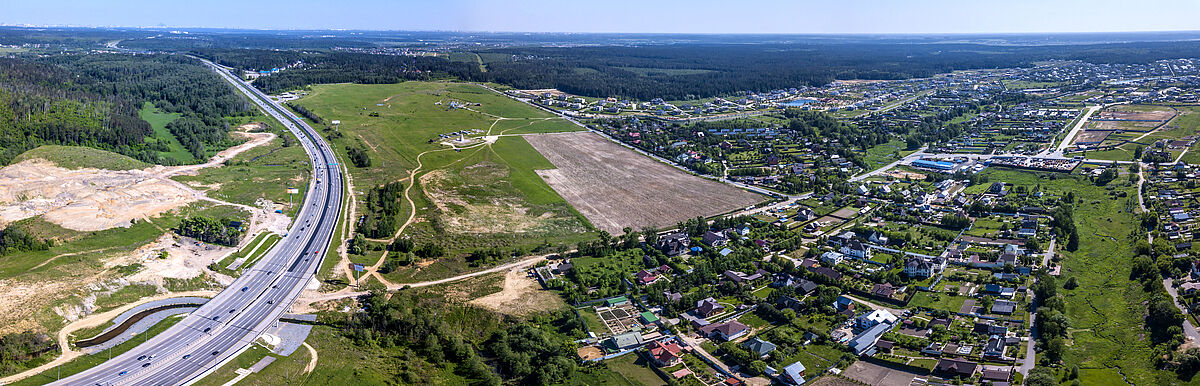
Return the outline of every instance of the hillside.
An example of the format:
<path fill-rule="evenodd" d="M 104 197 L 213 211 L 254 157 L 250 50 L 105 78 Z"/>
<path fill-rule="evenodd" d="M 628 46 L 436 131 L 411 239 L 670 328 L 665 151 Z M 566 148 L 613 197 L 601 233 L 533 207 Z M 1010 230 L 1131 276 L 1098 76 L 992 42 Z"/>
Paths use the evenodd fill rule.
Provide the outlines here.
<path fill-rule="evenodd" d="M 41 159 L 52 162 L 61 167 L 69 169 L 94 168 L 112 170 L 130 170 L 148 168 L 150 164 L 127 156 L 103 150 L 80 146 L 44 145 L 22 153 L 12 159 L 13 164 L 32 159 Z"/>

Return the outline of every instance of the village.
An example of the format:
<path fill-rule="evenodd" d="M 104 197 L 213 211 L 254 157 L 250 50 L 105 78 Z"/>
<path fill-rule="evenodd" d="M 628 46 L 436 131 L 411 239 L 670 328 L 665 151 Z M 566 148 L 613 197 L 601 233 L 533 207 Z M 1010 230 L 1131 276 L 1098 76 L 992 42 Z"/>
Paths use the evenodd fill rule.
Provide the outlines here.
<path fill-rule="evenodd" d="M 553 261 L 530 271 L 545 287 L 563 294 L 587 327 L 589 338 L 577 342 L 583 361 L 602 361 L 627 355 L 638 355 L 663 378 L 683 384 L 799 384 L 824 374 L 840 374 L 868 384 L 963 382 L 998 385 L 1021 383 L 1044 348 L 1033 331 L 1038 284 L 1064 277 L 1059 250 L 1077 238 L 1064 204 L 1076 201 L 1073 192 L 1047 188 L 1059 177 L 1104 186 L 1120 177 L 1122 186 L 1139 186 L 1144 177 L 1146 205 L 1159 214 L 1140 221 L 1157 223 L 1145 247 L 1173 257 L 1173 267 L 1164 271 L 1165 285 L 1189 307 L 1200 300 L 1200 263 L 1190 254 L 1197 174 L 1183 159 L 1195 135 L 1170 131 L 1173 115 L 1159 114 L 1144 136 L 1112 146 L 1139 145 L 1126 159 L 1097 151 L 1084 134 L 1094 125 L 1142 125 L 1142 115 L 1173 109 L 1193 94 L 1132 91 L 1122 83 L 1091 91 L 1029 90 L 1020 101 L 993 101 L 992 106 L 939 122 L 961 126 L 961 136 L 947 137 L 921 149 L 908 149 L 895 136 L 883 144 L 897 147 L 888 165 L 872 165 L 847 153 L 842 143 L 809 139 L 784 125 L 761 128 L 719 128 L 702 131 L 651 117 L 592 120 L 596 128 L 629 145 L 642 147 L 702 174 L 711 174 L 788 193 L 807 192 L 752 213 L 686 221 L 671 230 L 646 229 L 590 256 Z M 852 127 L 868 122 L 898 122 L 896 114 L 915 113 L 909 129 L 919 127 L 921 120 L 987 97 L 985 85 L 983 93 L 950 93 L 972 99 L 929 101 L 945 93 L 938 88 L 880 116 L 847 120 Z M 1030 82 L 1045 68 L 986 75 L 991 84 Z M 811 182 L 829 178 L 836 188 L 786 188 L 779 182 L 798 176 Z M 752 161 L 734 156 L 740 149 L 772 148 Z M 1107 186 L 1109 199 L 1133 202 L 1141 199 Z M 734 172 L 750 166 L 770 170 L 767 177 Z M 1091 119 L 1083 115 L 1085 105 L 1102 103 Z M 993 180 L 992 175 L 1025 175 L 1017 181 Z M 671 146 L 642 146 L 665 137 Z M 691 164 L 718 164 L 722 168 L 702 169 Z M 1156 162 L 1155 150 L 1173 162 Z"/>

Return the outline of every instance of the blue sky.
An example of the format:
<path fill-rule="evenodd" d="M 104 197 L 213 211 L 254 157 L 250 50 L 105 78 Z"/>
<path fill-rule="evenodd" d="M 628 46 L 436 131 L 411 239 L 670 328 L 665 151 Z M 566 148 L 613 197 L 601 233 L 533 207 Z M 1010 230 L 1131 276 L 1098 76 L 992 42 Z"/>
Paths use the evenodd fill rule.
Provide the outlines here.
<path fill-rule="evenodd" d="M 180 0 L 0 0 L 0 23 L 11 25 L 153 26 L 297 29 L 449 30 L 460 31 L 705 33 L 951 33 L 1157 31 L 1200 30 L 1200 1 L 1196 0 L 859 0 L 721 0 L 660 1 L 650 0 L 605 0 L 601 1 L 547 0 L 498 1 L 494 0 L 286 0 L 282 1 Z"/>

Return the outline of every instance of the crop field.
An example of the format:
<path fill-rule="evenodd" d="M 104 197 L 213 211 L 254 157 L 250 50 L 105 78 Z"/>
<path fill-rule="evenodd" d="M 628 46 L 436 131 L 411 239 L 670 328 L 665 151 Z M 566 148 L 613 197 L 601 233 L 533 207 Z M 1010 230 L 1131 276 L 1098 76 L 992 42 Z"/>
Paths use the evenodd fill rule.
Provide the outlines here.
<path fill-rule="evenodd" d="M 537 171 L 555 190 L 598 228 L 618 235 L 625 226 L 637 229 L 649 226 L 658 227 L 675 224 L 680 221 L 698 216 L 712 216 L 758 203 L 763 200 L 761 196 L 727 185 L 693 176 L 670 166 L 642 156 L 592 133 L 569 133 L 561 134 L 525 136 L 526 140 L 557 168 Z"/>

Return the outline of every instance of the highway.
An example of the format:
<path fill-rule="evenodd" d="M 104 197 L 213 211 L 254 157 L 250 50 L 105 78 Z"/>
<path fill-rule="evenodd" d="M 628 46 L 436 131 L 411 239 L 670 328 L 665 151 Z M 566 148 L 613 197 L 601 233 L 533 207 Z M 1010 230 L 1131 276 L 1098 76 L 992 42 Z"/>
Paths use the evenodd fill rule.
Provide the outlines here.
<path fill-rule="evenodd" d="M 342 176 L 333 151 L 317 132 L 288 110 L 271 101 L 265 95 L 211 62 L 203 61 L 247 96 L 264 111 L 272 115 L 293 132 L 312 159 L 313 177 L 307 188 L 306 199 L 285 239 L 214 298 L 172 327 L 131 350 L 95 367 L 55 383 L 65 385 L 165 385 L 188 384 L 196 381 L 238 355 L 277 321 L 312 280 L 331 242 L 342 202 Z"/>

